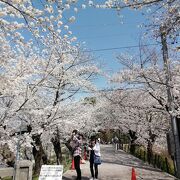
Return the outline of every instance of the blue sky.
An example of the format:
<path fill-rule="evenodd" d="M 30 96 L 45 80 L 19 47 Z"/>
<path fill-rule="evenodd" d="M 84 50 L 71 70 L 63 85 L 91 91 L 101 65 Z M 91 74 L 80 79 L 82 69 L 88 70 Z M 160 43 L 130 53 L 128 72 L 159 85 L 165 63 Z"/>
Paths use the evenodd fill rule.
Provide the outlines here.
<path fill-rule="evenodd" d="M 70 28 L 75 36 L 77 37 L 79 42 L 85 42 L 85 47 L 90 50 L 96 50 L 110 48 L 122 47 L 138 45 L 140 37 L 144 31 L 137 26 L 145 22 L 145 15 L 144 17 L 140 11 L 134 11 L 126 9 L 120 12 L 120 15 L 118 15 L 117 11 L 108 9 L 103 9 L 87 8 L 85 9 L 81 9 L 76 15 L 76 22 L 70 26 Z M 93 55 L 97 58 L 96 61 L 103 63 L 103 70 L 111 74 L 116 71 L 118 71 L 121 67 L 117 62 L 115 58 L 117 54 L 127 51 L 127 49 L 117 49 L 119 50 L 99 51 L 92 51 Z M 101 89 L 109 86 L 104 78 L 98 78 L 95 82 L 98 88 Z M 136 48 L 132 48 L 131 50 L 136 51 Z"/>
<path fill-rule="evenodd" d="M 142 12 L 137 10 L 124 9 L 118 13 L 116 10 L 110 9 L 104 9 L 98 8 L 88 7 L 85 9 L 80 8 L 77 14 L 71 8 L 70 12 L 65 13 L 65 18 L 75 14 L 76 21 L 70 25 L 70 29 L 73 33 L 78 39 L 78 42 L 85 42 L 84 46 L 89 50 L 96 50 L 112 48 L 126 47 L 131 46 L 138 45 L 140 38 L 145 31 L 141 28 L 137 27 L 146 21 L 146 17 L 142 15 Z M 121 67 L 117 62 L 115 57 L 119 54 L 128 50 L 128 49 L 124 48 L 120 49 L 105 51 L 95 51 L 91 52 L 96 59 L 97 63 L 101 63 L 103 67 L 103 71 L 109 74 L 111 74 L 118 71 Z M 99 89 L 109 88 L 109 85 L 104 77 L 100 77 L 94 81 Z M 130 51 L 135 53 L 138 49 L 136 48 L 131 48 Z M 25 30 L 26 38 L 30 38 L 28 34 Z M 37 4 L 40 9 L 41 6 Z"/>

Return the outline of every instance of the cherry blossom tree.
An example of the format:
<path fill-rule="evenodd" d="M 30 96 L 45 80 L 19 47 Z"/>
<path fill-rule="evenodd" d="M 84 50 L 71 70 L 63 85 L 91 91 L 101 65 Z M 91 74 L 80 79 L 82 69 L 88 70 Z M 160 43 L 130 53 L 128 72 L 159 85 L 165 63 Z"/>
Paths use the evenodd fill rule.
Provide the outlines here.
<path fill-rule="evenodd" d="M 112 126 L 114 125 L 114 127 L 119 128 L 123 133 L 128 134 L 129 134 L 132 146 L 131 145 L 132 152 L 134 148 L 134 144 L 140 144 L 148 147 L 148 142 L 150 147 L 151 138 L 153 141 L 151 145 L 155 143 L 155 140 L 157 140 L 161 138 L 161 137 L 165 137 L 165 133 L 166 133 L 169 127 L 166 118 L 167 115 L 160 111 L 154 108 L 153 106 L 157 104 L 147 93 L 139 89 L 137 90 L 130 90 L 132 89 L 126 90 L 120 89 L 113 92 L 106 93 L 105 97 L 110 101 L 110 104 L 108 104 L 107 108 L 110 108 L 113 113 L 110 113 L 114 115 L 113 116 L 110 121 Z M 157 121 L 160 117 L 161 120 Z M 107 109 L 106 112 L 108 112 Z M 151 149 L 152 151 L 152 146 Z"/>
<path fill-rule="evenodd" d="M 155 142 L 154 133 L 151 127 L 155 119 L 162 115 L 160 113 L 172 113 L 169 108 L 168 97 L 165 91 L 167 84 L 165 81 L 166 73 L 159 66 L 157 56 L 154 52 L 148 53 L 142 52 L 148 56 L 140 58 L 140 64 L 135 64 L 132 58 L 124 56 L 118 57 L 126 65 L 126 69 L 116 75 L 113 80 L 121 84 L 122 86 L 127 85 L 138 87 L 147 93 L 144 99 L 152 98 L 149 105 L 143 100 L 141 106 L 133 103 L 136 91 L 130 93 L 128 101 L 118 102 L 119 106 L 114 106 L 113 102 L 110 106 L 106 105 L 110 102 L 101 99 L 103 106 L 97 101 L 94 106 L 89 104 L 84 105 L 80 104 L 73 104 L 71 99 L 75 94 L 81 90 L 89 91 L 96 89 L 91 82 L 91 77 L 99 72 L 98 68 L 91 61 L 91 56 L 82 52 L 80 46 L 75 42 L 77 38 L 72 33 L 69 26 L 76 19 L 74 14 L 78 12 L 79 3 L 75 0 L 60 1 L 52 0 L 33 2 L 29 0 L 0 0 L 0 60 L 1 64 L 0 71 L 0 136 L 2 144 L 8 142 L 12 151 L 16 152 L 16 144 L 20 143 L 20 139 L 17 135 L 20 131 L 21 137 L 21 146 L 28 147 L 33 147 L 33 153 L 35 160 L 35 173 L 39 172 L 42 159 L 46 162 L 46 156 L 43 146 L 48 142 L 53 144 L 57 159 L 57 165 L 61 160 L 61 146 L 60 139 L 69 132 L 69 124 L 71 127 L 78 127 L 87 132 L 93 127 L 97 129 L 103 127 L 117 127 L 117 122 L 124 131 L 130 130 L 137 133 L 140 138 L 150 140 L 150 145 Z M 166 0 L 133 1 L 129 0 L 124 1 L 110 0 L 101 3 L 94 1 L 87 1 L 88 3 L 80 4 L 82 9 L 88 6 L 99 8 L 113 8 L 119 11 L 124 8 L 141 9 L 142 7 L 151 8 L 151 12 L 155 10 L 152 21 L 156 25 L 151 27 L 157 39 L 162 33 L 159 29 L 159 23 L 164 31 L 173 43 L 176 39 L 179 26 L 178 10 L 179 5 L 177 0 L 170 1 Z M 174 103 L 176 107 L 174 113 L 179 117 L 179 66 L 177 62 L 172 62 L 172 69 L 177 70 L 172 72 L 172 82 L 167 85 L 171 85 L 175 95 Z M 27 125 L 26 132 L 22 133 L 22 123 Z M 145 126 L 146 132 L 141 133 Z M 82 110 L 79 112 L 76 106 Z M 152 128 L 160 126 L 156 124 Z M 64 107 L 69 106 L 68 110 Z M 144 137 L 145 134 L 148 138 Z"/>
<path fill-rule="evenodd" d="M 168 113 L 167 120 L 168 118 L 170 123 L 172 114 L 178 118 L 177 110 L 180 108 L 178 103 L 179 99 L 179 90 L 176 88 L 178 83 L 179 82 L 174 79 L 178 79 L 178 74 L 179 62 L 175 59 L 179 56 L 174 55 L 176 54 L 175 50 L 171 55 L 172 58 L 168 60 L 168 66 L 164 60 L 164 65 L 162 68 L 162 59 L 157 55 L 157 51 L 153 50 L 148 51 L 144 49 L 144 50 L 140 49 L 140 58 L 138 59 L 134 56 L 130 56 L 126 55 L 118 56 L 118 58 L 122 63 L 125 67 L 120 73 L 119 75 L 115 75 L 114 78 L 115 81 L 120 83 L 122 87 L 129 86 L 133 88 L 144 89 L 142 90 L 146 92 L 158 103 L 153 105 L 153 109 L 154 108 L 164 113 Z M 173 93 L 173 97 L 177 96 L 170 105 L 169 94 L 166 90 L 170 87 L 170 91 L 176 94 L 175 96 Z M 171 69 L 170 74 L 171 72 L 171 77 L 175 81 L 168 80 L 169 76 L 167 72 L 167 67 Z M 172 103 L 175 108 L 172 112 Z M 164 53 L 163 55 L 163 61 L 164 59 Z"/>
<path fill-rule="evenodd" d="M 9 142 L 12 152 L 16 152 L 16 145 L 19 141 L 17 135 L 17 129 L 22 127 L 22 123 L 27 125 L 28 131 L 22 136 L 29 136 L 28 142 L 24 141 L 24 146 L 33 146 L 33 153 L 35 160 L 35 173 L 39 172 L 42 159 L 46 160 L 42 140 L 50 133 L 49 140 L 53 143 L 57 158 L 57 164 L 61 159 L 59 129 L 61 123 L 61 119 L 65 119 L 64 115 L 60 114 L 60 108 L 67 105 L 62 102 L 70 100 L 81 88 L 83 91 L 95 89 L 90 81 L 91 77 L 98 72 L 97 67 L 91 61 L 90 55 L 83 53 L 77 44 L 73 44 L 76 39 L 70 30 L 68 24 L 74 21 L 75 17 L 71 16 L 63 21 L 63 13 L 70 8 L 70 4 L 74 4 L 75 1 L 60 2 L 48 1 L 44 1 L 33 3 L 30 1 L 0 1 L 1 9 L 1 15 L 0 19 L 1 25 L 0 29 L 1 33 L 1 76 L 0 75 L 2 85 L 0 91 L 1 97 L 1 119 L 0 124 L 2 132 L 1 139 L 5 139 L 0 143 Z M 13 127 L 12 120 L 16 126 Z M 22 129 L 19 130 L 22 134 Z"/>
<path fill-rule="evenodd" d="M 41 142 L 41 136 L 44 130 L 52 124 L 57 119 L 62 117 L 58 113 L 61 103 L 68 100 L 76 94 L 80 89 L 87 91 L 95 89 L 94 85 L 90 82 L 92 77 L 99 72 L 98 68 L 91 61 L 91 56 L 82 52 L 78 46 L 71 46 L 69 42 L 66 38 L 58 38 L 54 39 L 54 37 L 49 36 L 43 41 L 46 42 L 46 46 L 40 50 L 41 52 L 29 42 L 27 44 L 23 44 L 23 47 L 18 49 L 19 52 L 13 50 L 13 48 L 8 43 L 6 39 L 2 37 L 2 49 L 1 60 L 3 65 L 1 73 L 1 80 L 2 84 L 1 91 L 1 103 L 2 107 L 1 112 L 1 125 L 6 133 L 6 135 L 11 132 L 9 136 L 15 135 L 16 127 L 13 132 L 10 127 L 11 121 L 15 121 L 20 126 L 21 122 L 28 124 L 30 136 L 34 142 L 33 151 L 37 167 L 37 171 L 39 171 L 41 158 L 44 154 L 43 148 Z M 51 137 L 55 148 L 57 143 L 54 139 L 58 140 L 60 139 L 52 136 Z M 57 127 L 51 126 L 54 127 L 54 131 L 58 131 Z M 15 146 L 17 141 L 13 141 Z M 56 132 L 55 135 L 59 136 Z"/>

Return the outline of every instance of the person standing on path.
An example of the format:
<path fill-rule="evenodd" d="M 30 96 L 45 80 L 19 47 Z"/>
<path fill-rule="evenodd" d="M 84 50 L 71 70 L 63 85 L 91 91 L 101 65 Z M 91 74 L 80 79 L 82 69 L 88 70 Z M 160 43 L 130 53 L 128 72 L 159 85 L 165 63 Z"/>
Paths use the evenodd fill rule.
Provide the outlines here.
<path fill-rule="evenodd" d="M 90 180 L 97 180 L 98 178 L 98 164 L 95 163 L 95 158 L 94 160 L 95 156 L 96 156 L 100 158 L 101 154 L 100 153 L 100 147 L 99 140 L 98 140 L 94 138 L 92 138 L 90 142 L 90 144 L 88 148 L 88 149 L 90 152 L 90 157 L 89 162 L 90 160 L 90 166 L 91 176 L 92 176 Z M 95 170 L 95 174 L 94 172 Z"/>
<path fill-rule="evenodd" d="M 74 144 L 73 156 L 74 160 L 74 165 L 76 170 L 77 176 L 76 180 L 81 180 L 81 175 L 80 162 L 82 150 L 81 148 L 82 140 L 82 135 L 78 135 L 78 131 L 77 130 L 73 130 L 72 135 L 72 140 Z"/>

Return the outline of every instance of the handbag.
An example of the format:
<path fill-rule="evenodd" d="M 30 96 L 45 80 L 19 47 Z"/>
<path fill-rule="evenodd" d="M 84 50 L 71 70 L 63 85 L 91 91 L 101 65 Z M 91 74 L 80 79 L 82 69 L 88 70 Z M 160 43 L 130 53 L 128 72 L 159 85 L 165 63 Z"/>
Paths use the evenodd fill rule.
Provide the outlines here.
<path fill-rule="evenodd" d="M 101 160 L 100 156 L 94 155 L 94 164 L 99 165 L 101 164 Z"/>

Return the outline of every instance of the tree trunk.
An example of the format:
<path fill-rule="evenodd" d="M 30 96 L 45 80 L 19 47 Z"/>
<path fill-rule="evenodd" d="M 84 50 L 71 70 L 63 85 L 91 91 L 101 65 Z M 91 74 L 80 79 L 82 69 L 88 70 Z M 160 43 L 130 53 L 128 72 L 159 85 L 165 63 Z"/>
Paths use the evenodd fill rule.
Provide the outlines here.
<path fill-rule="evenodd" d="M 150 126 L 148 132 L 149 130 L 149 139 L 146 141 L 148 142 L 147 149 L 147 160 L 150 165 L 153 155 L 153 146 L 156 140 L 157 135 L 152 133 L 151 127 Z M 150 124 L 152 121 L 152 116 L 150 113 L 150 118 L 148 119 L 147 117 L 147 119 Z"/>
<path fill-rule="evenodd" d="M 135 147 L 134 140 L 132 140 L 130 146 L 130 153 L 134 155 L 135 153 Z"/>
<path fill-rule="evenodd" d="M 54 139 L 53 137 L 52 140 L 51 140 L 53 144 L 55 155 L 56 153 L 56 159 L 57 165 L 63 164 L 62 163 L 62 153 L 61 148 L 60 135 L 58 127 L 57 127 L 55 135 Z"/>
<path fill-rule="evenodd" d="M 118 136 L 119 143 L 118 141 L 119 145 L 119 148 L 122 149 L 122 145 L 121 136 L 121 130 L 119 128 L 118 133 L 119 131 L 119 138 Z"/>
<path fill-rule="evenodd" d="M 151 141 L 152 140 L 148 140 L 147 151 L 147 160 L 149 164 L 151 163 L 151 159 L 152 159 L 153 152 L 152 147 L 153 149 L 153 145 Z"/>
<path fill-rule="evenodd" d="M 54 150 L 56 155 L 56 159 L 57 165 L 60 165 L 62 162 L 62 156 L 61 147 L 60 140 L 59 142 L 56 138 L 55 140 L 52 140 L 53 146 L 54 146 Z"/>
<path fill-rule="evenodd" d="M 136 132 L 135 132 L 131 130 L 129 130 L 130 142 L 130 153 L 133 154 L 135 153 L 135 145 L 136 147 L 135 143 L 136 138 L 137 140 Z"/>
<path fill-rule="evenodd" d="M 44 151 L 44 149 L 42 149 L 42 158 L 43 164 L 48 164 L 48 159 L 47 155 Z"/>
<path fill-rule="evenodd" d="M 32 137 L 35 142 L 35 146 L 33 146 L 33 154 L 35 161 L 34 174 L 37 175 L 41 172 L 40 171 L 42 163 L 42 158 L 44 153 L 40 137 L 42 135 L 35 135 Z"/>
<path fill-rule="evenodd" d="M 73 156 L 73 150 L 71 146 L 70 145 L 71 138 L 69 139 L 67 139 L 69 140 L 65 142 L 65 144 L 68 149 L 71 156 Z"/>

